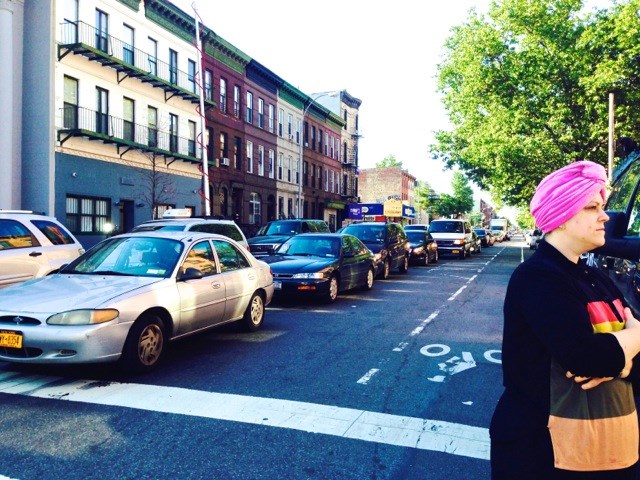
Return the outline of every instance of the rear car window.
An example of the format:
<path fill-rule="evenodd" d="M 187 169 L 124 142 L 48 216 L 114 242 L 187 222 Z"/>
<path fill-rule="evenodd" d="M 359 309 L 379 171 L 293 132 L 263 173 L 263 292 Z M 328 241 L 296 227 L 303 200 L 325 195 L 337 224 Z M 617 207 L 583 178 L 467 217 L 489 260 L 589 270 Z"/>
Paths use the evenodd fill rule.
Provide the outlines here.
<path fill-rule="evenodd" d="M 36 239 L 32 236 L 29 230 L 22 224 L 14 220 L 6 219 L 2 219 L 0 222 L 0 250 L 7 249 L 21 248 L 39 246 L 39 244 Z"/>
<path fill-rule="evenodd" d="M 216 234 L 220 234 L 228 237 L 236 241 L 243 241 L 244 239 L 238 228 L 232 225 L 228 224 L 218 224 L 211 223 L 207 224 L 203 224 L 195 225 L 191 228 L 191 231 L 203 232 Z"/>
<path fill-rule="evenodd" d="M 62 226 L 50 221 L 44 220 L 31 220 L 31 223 L 39 230 L 40 230 L 51 243 L 55 245 L 72 244 L 76 243 L 69 233 Z"/>

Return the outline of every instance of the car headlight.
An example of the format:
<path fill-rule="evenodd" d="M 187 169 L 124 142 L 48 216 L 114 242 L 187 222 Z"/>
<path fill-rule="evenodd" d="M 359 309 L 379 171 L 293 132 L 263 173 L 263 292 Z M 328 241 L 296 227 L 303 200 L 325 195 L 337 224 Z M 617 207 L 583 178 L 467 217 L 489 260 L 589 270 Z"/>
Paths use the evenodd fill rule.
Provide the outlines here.
<path fill-rule="evenodd" d="M 303 279 L 320 279 L 325 278 L 325 273 L 321 272 L 312 272 L 310 273 L 298 273 L 293 275 L 292 278 Z"/>
<path fill-rule="evenodd" d="M 453 244 L 456 245 L 460 245 L 464 244 L 464 240 L 460 239 L 457 239 L 453 241 Z"/>
<path fill-rule="evenodd" d="M 90 309 L 83 309 L 81 310 L 73 310 L 53 315 L 47 319 L 47 324 L 54 325 L 86 325 L 104 323 L 112 320 L 118 317 L 119 311 L 115 309 L 98 309 L 94 310 Z"/>
<path fill-rule="evenodd" d="M 424 247 L 422 246 L 416 248 L 414 248 L 413 251 L 414 254 L 421 255 L 424 251 Z"/>

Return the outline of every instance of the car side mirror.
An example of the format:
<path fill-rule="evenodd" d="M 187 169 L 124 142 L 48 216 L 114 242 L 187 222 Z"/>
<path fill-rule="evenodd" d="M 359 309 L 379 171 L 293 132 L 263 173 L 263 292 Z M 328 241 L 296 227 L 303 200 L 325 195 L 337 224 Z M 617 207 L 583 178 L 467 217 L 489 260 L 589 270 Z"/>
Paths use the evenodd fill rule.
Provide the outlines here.
<path fill-rule="evenodd" d="M 626 213 L 618 211 L 606 211 L 609 219 L 605 224 L 605 245 L 597 248 L 592 251 L 595 254 L 606 256 L 617 257 L 636 262 L 640 261 L 640 236 L 626 236 L 627 226 L 629 221 Z"/>
<path fill-rule="evenodd" d="M 196 268 L 190 267 L 183 272 L 182 271 L 178 274 L 177 279 L 179 281 L 184 281 L 198 279 L 203 278 L 204 275 L 202 271 Z"/>

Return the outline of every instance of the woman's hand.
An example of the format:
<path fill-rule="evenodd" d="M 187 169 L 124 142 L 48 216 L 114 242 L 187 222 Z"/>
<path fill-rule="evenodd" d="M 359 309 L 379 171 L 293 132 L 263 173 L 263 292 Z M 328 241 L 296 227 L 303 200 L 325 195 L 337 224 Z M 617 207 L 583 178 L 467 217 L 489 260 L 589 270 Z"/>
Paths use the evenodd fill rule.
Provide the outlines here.
<path fill-rule="evenodd" d="M 567 371 L 566 376 L 568 378 L 573 378 L 575 382 L 581 384 L 581 389 L 586 390 L 592 389 L 601 384 L 611 380 L 615 377 L 589 377 L 575 376 L 572 372 Z M 628 371 L 625 376 L 628 375 Z"/>

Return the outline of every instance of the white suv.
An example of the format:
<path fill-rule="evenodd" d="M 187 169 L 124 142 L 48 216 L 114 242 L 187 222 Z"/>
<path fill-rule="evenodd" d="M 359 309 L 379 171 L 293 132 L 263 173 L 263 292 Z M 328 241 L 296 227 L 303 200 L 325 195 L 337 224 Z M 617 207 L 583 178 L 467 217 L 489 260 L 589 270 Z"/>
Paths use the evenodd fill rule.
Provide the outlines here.
<path fill-rule="evenodd" d="M 37 214 L 30 211 L 18 210 L 0 210 L 0 288 L 35 278 L 42 277 L 56 272 L 64 265 L 69 263 L 83 253 L 84 249 L 75 237 L 59 222 L 53 217 Z"/>
<path fill-rule="evenodd" d="M 235 222 L 231 220 L 203 217 L 191 217 L 191 211 L 188 209 L 168 209 L 163 215 L 162 219 L 146 221 L 134 227 L 131 231 L 136 232 L 161 230 L 194 231 L 219 234 L 229 237 L 244 247 L 249 251 L 249 246 L 246 238 L 243 232 Z"/>

